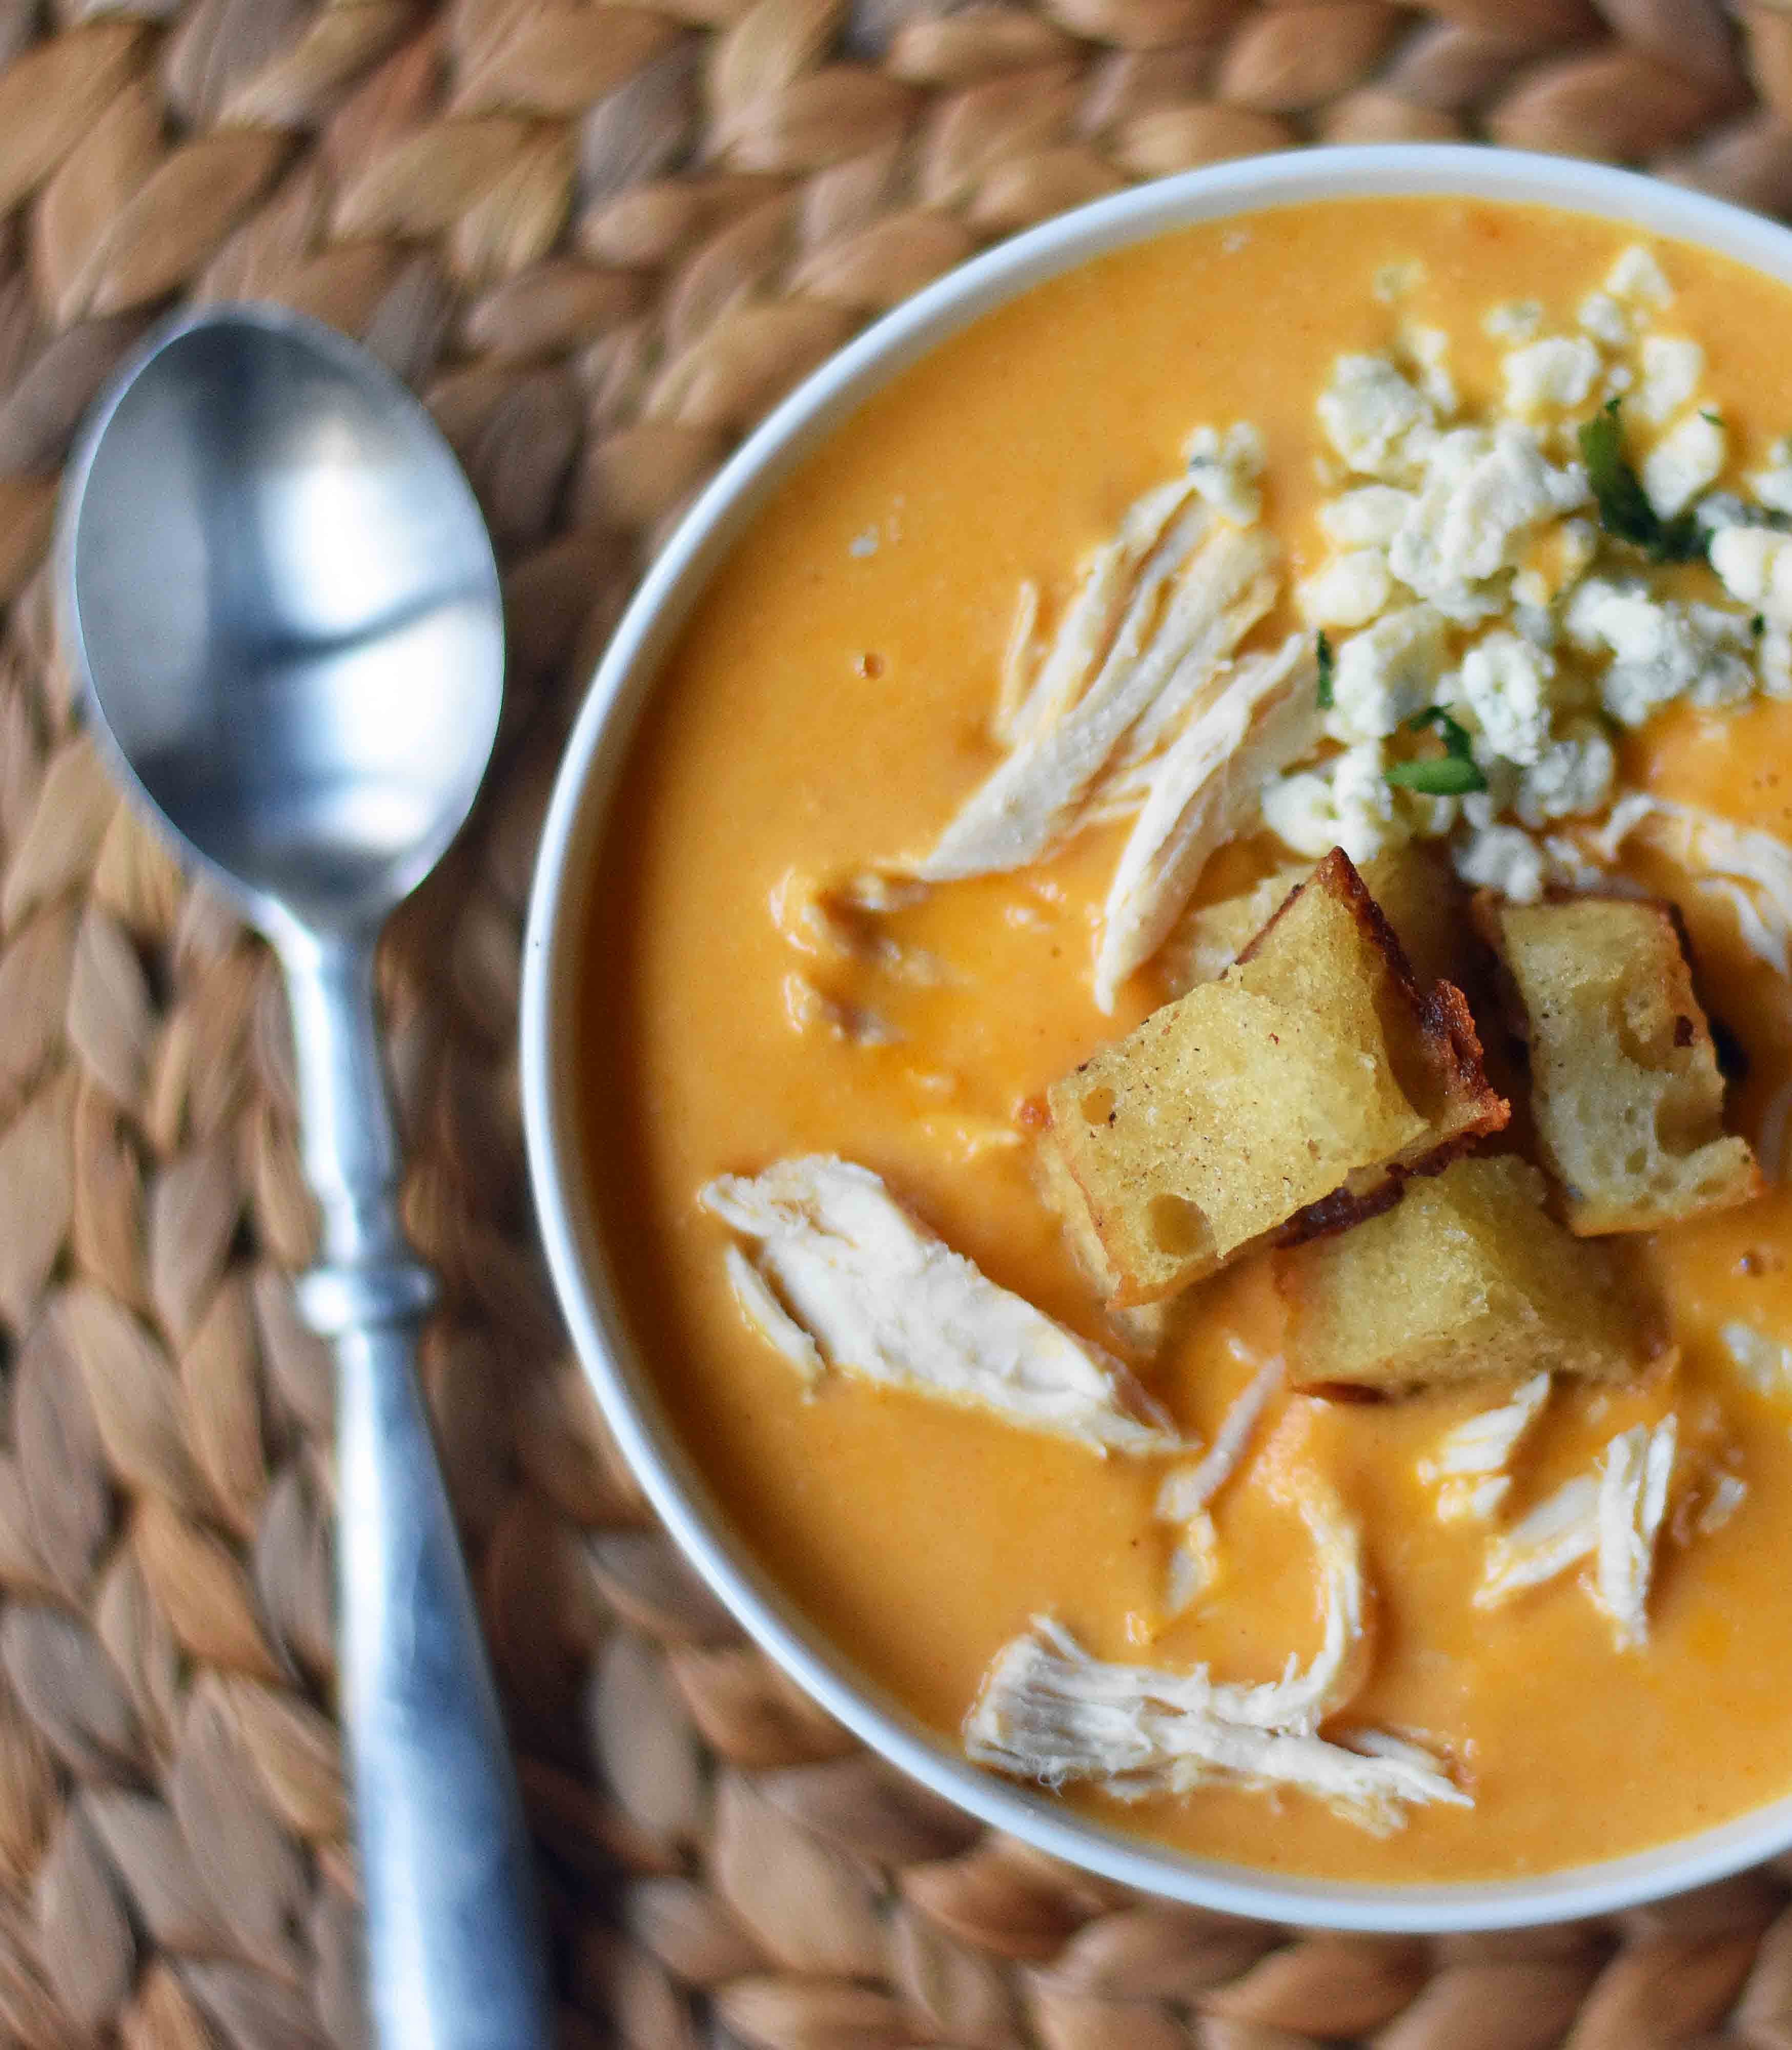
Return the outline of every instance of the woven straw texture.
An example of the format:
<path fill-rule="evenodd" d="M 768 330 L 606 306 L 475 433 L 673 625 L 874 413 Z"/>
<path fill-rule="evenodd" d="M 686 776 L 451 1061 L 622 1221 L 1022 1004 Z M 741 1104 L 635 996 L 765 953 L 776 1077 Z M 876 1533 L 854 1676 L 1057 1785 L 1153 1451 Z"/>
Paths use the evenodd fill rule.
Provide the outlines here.
<path fill-rule="evenodd" d="M 358 334 L 423 393 L 467 464 L 500 543 L 511 608 L 510 697 L 497 771 L 475 830 L 392 934 L 383 978 L 408 1144 L 408 1225 L 447 1289 L 424 1369 L 510 1709 L 549 1904 L 568 2047 L 1008 2050 L 1291 2050 L 1340 2039 L 1396 2050 L 1630 2050 L 1692 2043 L 1792 2047 L 1792 1866 L 1591 1927 L 1425 1943 L 1307 1935 L 1136 1900 L 978 1830 L 880 1768 L 748 1647 L 645 1513 L 570 1359 L 529 1234 L 513 1046 L 521 906 L 547 785 L 583 680 L 654 543 L 740 432 L 857 325 L 990 240 L 1134 179 L 1304 140 L 1474 136 L 1636 162 L 1768 209 L 1792 208 L 1792 11 L 1705 0 L 1346 0 L 1267 6 L 1229 0 L 661 0 L 623 5 L 287 0 L 0 0 L 0 2040 L 33 2050 L 345 2050 L 363 2043 L 353 1869 L 331 1703 L 330 1379 L 289 1295 L 314 1230 L 295 1154 L 290 1045 L 267 957 L 122 810 L 73 715 L 42 563 L 57 465 L 81 409 L 145 322 L 181 295 L 283 299 Z"/>

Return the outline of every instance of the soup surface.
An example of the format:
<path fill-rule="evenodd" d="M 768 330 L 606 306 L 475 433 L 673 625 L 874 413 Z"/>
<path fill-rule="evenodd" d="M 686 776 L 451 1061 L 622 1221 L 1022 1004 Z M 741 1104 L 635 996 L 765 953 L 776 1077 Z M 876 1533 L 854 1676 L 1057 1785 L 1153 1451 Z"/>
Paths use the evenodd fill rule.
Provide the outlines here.
<path fill-rule="evenodd" d="M 1171 234 L 1045 285 L 948 343 L 867 404 L 777 493 L 713 583 L 668 663 L 638 737 L 594 894 L 582 1046 L 589 1157 L 631 1322 L 673 1424 L 742 1541 L 845 1657 L 953 1745 L 993 1660 L 1039 1614 L 1056 1617 L 1096 1655 L 1255 1682 L 1313 1655 L 1320 1632 L 1311 1545 L 1297 1518 L 1244 1467 L 1212 1505 L 1224 1570 L 1184 1614 L 1164 1615 L 1168 1534 L 1153 1512 L 1162 1463 L 1110 1456 L 839 1373 L 813 1390 L 743 1315 L 723 1262 L 730 1234 L 697 1201 L 711 1178 L 812 1152 L 861 1162 L 982 1272 L 1094 1342 L 1122 1350 L 1037 1184 L 1026 1105 L 1168 993 L 1150 964 L 1099 1009 L 1088 967 L 1125 821 L 1091 827 L 1042 863 L 914 894 L 889 926 L 935 972 L 907 978 L 873 949 L 819 957 L 786 914 L 791 890 L 925 851 L 999 758 L 989 726 L 1020 587 L 1032 579 L 1051 616 L 1130 502 L 1177 469 L 1191 429 L 1248 420 L 1264 447 L 1263 524 L 1286 551 L 1282 594 L 1250 645 L 1310 629 L 1287 594 L 1328 558 L 1318 514 L 1340 485 L 1316 460 L 1315 404 L 1341 353 L 1387 352 L 1416 325 L 1444 333 L 1461 403 L 1493 403 L 1513 340 L 1486 327 L 1490 308 L 1535 302 L 1542 334 L 1576 334 L 1581 306 L 1635 236 L 1590 218 L 1478 203 L 1415 199 L 1302 206 Z M 1418 1468 L 1444 1432 L 1503 1393 L 1470 1387 L 1383 1403 L 1308 1403 L 1310 1452 L 1359 1523 L 1378 1613 L 1372 1668 L 1351 1719 L 1423 1734 L 1474 1805 L 1418 1806 L 1380 1836 L 1304 1795 L 1220 1787 L 1122 1806 L 1093 1789 L 1066 1795 L 1158 1840 L 1255 1866 L 1374 1880 L 1466 1879 L 1528 1873 L 1639 1849 L 1708 1826 L 1792 1789 L 1792 1400 L 1738 1370 L 1732 1327 L 1747 1326 L 1770 1362 L 1792 1331 L 1792 1283 L 1777 1148 L 1792 1051 L 1787 983 L 1748 945 L 1730 901 L 1655 854 L 1623 864 L 1683 909 L 1707 1001 L 1749 1057 L 1727 1122 L 1759 1144 L 1768 1194 L 1639 1241 L 1670 1311 L 1678 1362 L 1616 1392 L 1563 1387 L 1513 1474 L 1521 1510 L 1586 1467 L 1616 1430 L 1677 1412 L 1683 1448 L 1716 1440 L 1747 1491 L 1721 1526 L 1661 1540 L 1646 1646 L 1626 1651 L 1572 1573 L 1501 1607 L 1477 1608 L 1489 1531 L 1476 1521 L 1442 1522 Z M 1662 329 L 1698 339 L 1728 440 L 1725 481 L 1758 470 L 1792 421 L 1782 360 L 1792 298 L 1780 285 L 1685 246 L 1654 244 L 1674 295 Z M 1621 782 L 1779 836 L 1792 831 L 1792 704 L 1759 693 L 1721 711 L 1674 703 L 1618 737 Z M 1188 1292 L 1139 1377 L 1187 1434 L 1210 1443 L 1231 1401 L 1283 1336 L 1267 1256 L 1254 1256 Z M 1200 894 L 1217 898 L 1295 857 L 1259 834 L 1209 863 Z"/>

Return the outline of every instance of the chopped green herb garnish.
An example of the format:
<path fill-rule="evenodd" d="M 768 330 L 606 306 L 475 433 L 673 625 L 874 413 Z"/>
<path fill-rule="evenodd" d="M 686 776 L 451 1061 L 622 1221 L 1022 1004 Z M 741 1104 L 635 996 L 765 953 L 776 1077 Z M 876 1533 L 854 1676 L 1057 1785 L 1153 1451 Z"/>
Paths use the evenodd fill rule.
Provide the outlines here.
<path fill-rule="evenodd" d="M 1671 521 L 1664 521 L 1651 505 L 1625 450 L 1619 400 L 1614 397 L 1595 417 L 1582 424 L 1577 437 L 1603 526 L 1608 533 L 1639 548 L 1658 562 L 1693 560 L 1704 555 L 1707 542 L 1692 512 L 1684 512 Z"/>
<path fill-rule="evenodd" d="M 1321 711 L 1333 709 L 1335 656 L 1327 634 L 1322 629 L 1318 633 L 1316 651 L 1318 668 L 1317 704 Z"/>
<path fill-rule="evenodd" d="M 1384 772 L 1387 782 L 1426 795 L 1458 796 L 1486 790 L 1486 779 L 1473 758 L 1471 738 L 1467 730 L 1443 706 L 1432 704 L 1407 721 L 1407 731 L 1417 732 L 1431 726 L 1440 734 L 1445 750 L 1442 755 L 1413 758 L 1391 765 Z"/>
<path fill-rule="evenodd" d="M 1472 740 L 1468 730 L 1442 705 L 1433 704 L 1415 715 L 1406 722 L 1408 731 L 1419 732 L 1434 727 L 1442 737 L 1448 754 L 1472 758 Z"/>
<path fill-rule="evenodd" d="M 1714 408 L 1700 408 L 1700 417 L 1713 426 L 1722 427 L 1724 423 L 1721 414 Z"/>
<path fill-rule="evenodd" d="M 1436 796 L 1460 796 L 1486 790 L 1486 779 L 1473 760 L 1457 756 L 1446 755 L 1407 760 L 1392 765 L 1385 772 L 1387 781 L 1422 794 Z"/>
<path fill-rule="evenodd" d="M 1764 614 L 1757 611 L 1752 617 L 1750 623 L 1751 633 L 1757 640 L 1765 635 L 1767 623 Z"/>

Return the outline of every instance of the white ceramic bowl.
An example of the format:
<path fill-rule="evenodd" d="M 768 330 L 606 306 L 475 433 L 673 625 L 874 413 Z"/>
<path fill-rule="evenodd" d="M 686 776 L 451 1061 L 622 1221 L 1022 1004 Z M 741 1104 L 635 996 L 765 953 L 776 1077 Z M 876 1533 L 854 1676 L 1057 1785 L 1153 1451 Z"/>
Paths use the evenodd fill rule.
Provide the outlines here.
<path fill-rule="evenodd" d="M 805 382 L 754 434 L 703 495 L 653 567 L 612 640 L 573 730 L 545 824 L 528 922 L 521 1015 L 524 1106 L 533 1189 L 551 1268 L 580 1356 L 620 1444 L 659 1515 L 701 1573 L 757 1643 L 857 1736 L 936 1792 L 1020 1839 L 1110 1878 L 1211 1908 L 1298 1923 L 1364 1930 L 1441 1931 L 1528 1923 L 1607 1912 L 1728 1875 L 1792 1845 L 1792 1796 L 1704 1834 L 1622 1859 L 1509 1882 L 1398 1886 L 1279 1876 L 1152 1846 L 974 1768 L 854 1671 L 771 1584 L 727 1527 L 671 1432 L 626 1333 L 581 1153 L 575 988 L 598 838 L 641 709 L 665 653 L 713 572 L 775 485 L 865 398 L 946 337 L 1044 279 L 1168 229 L 1289 204 L 1347 197 L 1431 194 L 1552 204 L 1700 244 L 1792 283 L 1792 232 L 1724 204 L 1632 174 L 1575 161 L 1454 146 L 1385 146 L 1302 151 L 1228 163 L 1127 192 L 1054 220 L 947 275 L 878 323 Z"/>

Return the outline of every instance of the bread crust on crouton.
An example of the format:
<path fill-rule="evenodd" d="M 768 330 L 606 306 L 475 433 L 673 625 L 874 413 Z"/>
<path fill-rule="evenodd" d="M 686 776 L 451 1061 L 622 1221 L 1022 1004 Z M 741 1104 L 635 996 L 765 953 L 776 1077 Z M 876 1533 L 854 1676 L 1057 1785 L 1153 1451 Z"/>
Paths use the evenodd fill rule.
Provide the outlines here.
<path fill-rule="evenodd" d="M 1708 1023 L 1696 997 L 1684 927 L 1673 906 L 1661 900 L 1598 893 L 1556 896 L 1524 906 L 1484 891 L 1474 899 L 1474 918 L 1500 958 L 1500 992 L 1513 1029 L 1528 1051 L 1537 1150 L 1557 1183 L 1568 1226 L 1582 1237 L 1653 1230 L 1751 1199 L 1764 1185 L 1747 1141 L 1723 1129 L 1724 1085 Z"/>
<path fill-rule="evenodd" d="M 1036 1185 L 1047 1206 L 1060 1221 L 1066 1241 L 1080 1270 L 1104 1298 L 1111 1298 L 1120 1280 L 1097 1232 L 1085 1197 L 1058 1149 L 1047 1143 L 1035 1148 Z M 1116 1336 L 1132 1350 L 1149 1356 L 1158 1351 L 1164 1341 L 1173 1311 L 1169 1303 L 1162 1301 L 1127 1308 L 1108 1301 L 1107 1318 Z"/>
<path fill-rule="evenodd" d="M 1410 1098 L 1440 1134 L 1430 1148 L 1392 1164 L 1387 1175 L 1347 1183 L 1299 1212 L 1278 1235 L 1278 1243 L 1290 1244 L 1347 1228 L 1396 1202 L 1402 1180 L 1411 1175 L 1435 1174 L 1480 1138 L 1504 1128 L 1511 1105 L 1489 1085 L 1484 1067 L 1484 1051 L 1471 1009 L 1461 988 L 1445 979 L 1421 988 L 1399 931 L 1341 849 L 1325 856 L 1307 881 L 1317 883 L 1329 863 L 1338 863 L 1322 885 L 1341 895 L 1412 1007 L 1419 1035 L 1416 1045 L 1390 1040 L 1398 1078 Z M 1298 893 L 1297 888 L 1238 958 L 1248 961 Z M 1391 857 L 1376 857 L 1385 867 Z"/>
<path fill-rule="evenodd" d="M 1386 850 L 1359 867 L 1360 879 L 1396 936 L 1414 980 L 1422 989 L 1446 980 L 1466 992 L 1471 1005 L 1489 995 L 1485 949 L 1468 917 L 1469 895 L 1441 848 L 1427 843 L 1411 842 Z M 1186 914 L 1159 957 L 1159 969 L 1166 996 L 1175 996 L 1224 972 L 1297 887 L 1310 879 L 1315 865 L 1306 863 L 1279 867 L 1242 892 L 1193 907 Z"/>
<path fill-rule="evenodd" d="M 1349 1234 L 1278 1254 L 1275 1280 L 1289 1312 L 1287 1347 L 1290 1377 L 1297 1386 L 1341 1386 L 1396 1394 L 1420 1386 L 1556 1371 L 1610 1382 L 1632 1378 L 1661 1353 L 1664 1333 L 1660 1313 L 1640 1297 L 1620 1250 L 1576 1240 L 1546 1212 L 1544 1178 L 1536 1168 L 1510 1154 L 1462 1158 L 1423 1184 L 1408 1184 L 1398 1206 Z"/>
<path fill-rule="evenodd" d="M 1196 987 L 1048 1090 L 1051 1125 L 1044 1138 L 1082 1193 L 1090 1227 L 1105 1253 L 1116 1307 L 1158 1301 L 1287 1228 L 1310 1205 L 1325 1203 L 1317 1228 L 1334 1229 L 1401 1175 L 1431 1170 L 1505 1119 L 1509 1106 L 1487 1085 L 1466 1002 L 1447 984 L 1422 998 L 1397 939 L 1342 851 L 1334 850 L 1286 900 L 1221 978 Z"/>

